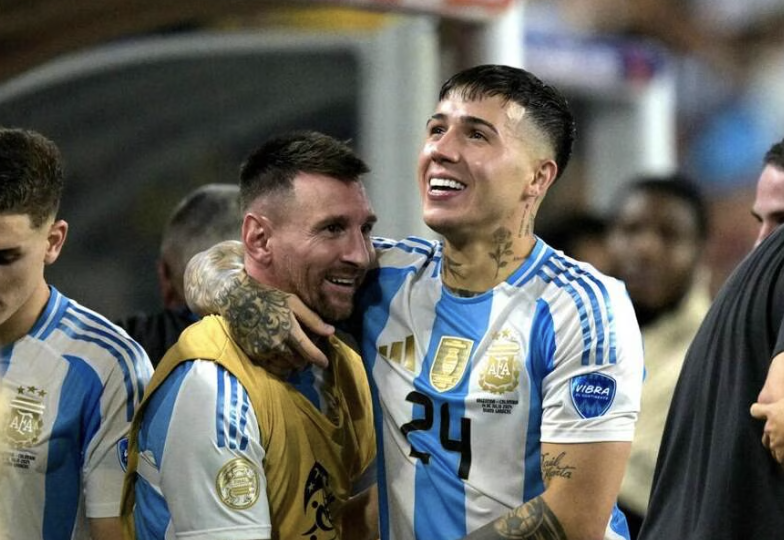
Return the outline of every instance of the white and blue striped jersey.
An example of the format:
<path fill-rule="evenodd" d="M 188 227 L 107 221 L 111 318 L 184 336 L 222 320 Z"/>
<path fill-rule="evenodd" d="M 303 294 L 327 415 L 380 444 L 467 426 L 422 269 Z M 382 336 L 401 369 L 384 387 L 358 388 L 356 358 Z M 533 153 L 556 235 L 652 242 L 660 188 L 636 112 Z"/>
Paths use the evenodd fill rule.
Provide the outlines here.
<path fill-rule="evenodd" d="M 214 486 L 226 464 L 239 459 L 255 464 L 264 463 L 265 452 L 261 442 L 258 422 L 246 390 L 231 373 L 214 361 L 193 360 L 179 364 L 152 395 L 145 409 L 137 438 L 139 454 L 137 468 L 135 520 L 137 540 L 170 540 L 177 536 L 203 540 L 231 537 L 236 540 L 270 538 L 272 529 L 263 467 L 257 467 L 259 497 L 255 504 L 240 511 L 227 506 Z"/>
<path fill-rule="evenodd" d="M 86 518 L 119 517 L 125 467 L 127 463 L 127 436 L 131 421 L 153 369 L 147 355 L 127 334 L 102 316 L 82 306 L 50 287 L 50 297 L 44 311 L 26 336 L 0 349 L 0 373 L 7 410 L 1 426 L 3 479 L 0 500 L 0 522 L 10 538 L 30 540 L 89 539 Z"/>
<path fill-rule="evenodd" d="M 179 364 L 153 394 L 143 413 L 138 435 L 138 458 L 134 518 L 137 540 L 169 540 L 177 537 L 201 540 L 231 538 L 235 540 L 271 538 L 273 533 L 265 472 L 262 466 L 254 468 L 258 478 L 258 500 L 247 508 L 235 509 L 228 506 L 215 486 L 227 464 L 240 460 L 254 464 L 265 464 L 265 451 L 262 443 L 258 420 L 246 390 L 234 375 L 213 361 L 192 360 Z M 327 414 L 331 402 L 327 397 L 323 370 L 313 368 L 292 374 L 288 382 L 308 399 L 322 413 Z M 291 415 L 300 415 L 300 411 L 292 410 Z"/>
<path fill-rule="evenodd" d="M 379 456 L 379 489 L 382 540 L 450 540 L 462 537 L 544 491 L 540 470 L 540 443 L 581 443 L 632 440 L 643 376 L 642 339 L 630 301 L 622 283 L 559 253 L 538 239 L 529 258 L 507 280 L 484 294 L 469 298 L 452 295 L 441 281 L 442 243 L 412 237 L 399 242 L 376 239 L 379 267 L 371 273 L 358 299 L 362 322 L 362 351 L 373 389 Z M 606 539 L 628 538 L 625 520 L 616 508 L 607 529 Z"/>

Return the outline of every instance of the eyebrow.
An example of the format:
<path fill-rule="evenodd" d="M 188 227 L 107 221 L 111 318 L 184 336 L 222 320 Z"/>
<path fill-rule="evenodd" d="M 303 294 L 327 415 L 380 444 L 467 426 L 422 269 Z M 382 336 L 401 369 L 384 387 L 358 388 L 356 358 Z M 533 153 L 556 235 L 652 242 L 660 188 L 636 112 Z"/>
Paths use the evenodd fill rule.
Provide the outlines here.
<path fill-rule="evenodd" d="M 488 128 L 496 134 L 499 134 L 497 128 L 491 123 L 481 118 L 473 116 L 467 115 L 458 117 L 459 123 L 467 125 L 480 125 Z M 440 113 L 434 114 L 428 119 L 427 124 L 434 120 L 443 122 L 447 122 L 447 115 Z"/>

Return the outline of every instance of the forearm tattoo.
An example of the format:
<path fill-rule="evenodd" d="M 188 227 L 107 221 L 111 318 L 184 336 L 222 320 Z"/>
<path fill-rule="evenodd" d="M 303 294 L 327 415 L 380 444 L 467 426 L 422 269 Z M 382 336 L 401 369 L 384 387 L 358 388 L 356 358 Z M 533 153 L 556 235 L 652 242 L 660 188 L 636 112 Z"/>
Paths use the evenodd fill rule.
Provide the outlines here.
<path fill-rule="evenodd" d="M 278 290 L 264 286 L 248 276 L 243 269 L 242 246 L 237 242 L 224 242 L 194 257 L 186 268 L 185 283 L 186 298 L 191 309 L 201 314 L 219 313 L 227 320 L 233 339 L 253 359 L 263 359 L 271 355 L 288 352 L 285 342 L 291 332 L 292 314 L 287 301 L 288 295 Z"/>
<path fill-rule="evenodd" d="M 565 452 L 562 452 L 553 458 L 549 453 L 543 453 L 541 457 L 541 472 L 545 487 L 549 486 L 552 479 L 556 477 L 565 478 L 567 479 L 572 477 L 572 473 L 577 468 L 564 462 Z"/>
<path fill-rule="evenodd" d="M 503 539 L 524 540 L 566 540 L 567 536 L 559 520 L 546 503 L 540 496 L 513 510 L 504 516 L 466 536 L 464 540 L 499 540 Z"/>

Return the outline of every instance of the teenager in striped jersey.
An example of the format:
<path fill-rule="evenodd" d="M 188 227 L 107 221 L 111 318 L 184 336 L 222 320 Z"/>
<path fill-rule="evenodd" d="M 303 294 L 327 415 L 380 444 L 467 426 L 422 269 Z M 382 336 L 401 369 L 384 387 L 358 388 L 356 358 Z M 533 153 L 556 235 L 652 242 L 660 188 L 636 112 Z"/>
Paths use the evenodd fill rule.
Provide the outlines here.
<path fill-rule="evenodd" d="M 36 132 L 14 129 L 0 129 L 0 373 L 6 410 L 0 421 L 0 449 L 2 453 L 3 480 L 0 486 L 0 521 L 8 538 L 31 540 L 118 539 L 121 534 L 119 516 L 130 422 L 153 369 L 141 347 L 107 319 L 69 299 L 45 281 L 44 268 L 57 260 L 69 230 L 66 221 L 56 218 L 63 187 L 63 176 L 60 153 L 54 144 Z"/>
<path fill-rule="evenodd" d="M 606 539 L 629 538 L 625 520 L 615 505 L 638 412 L 643 373 L 641 337 L 631 304 L 622 283 L 554 250 L 534 235 L 535 215 L 547 192 L 566 167 L 571 151 L 574 131 L 573 117 L 563 96 L 528 72 L 508 66 L 478 66 L 456 74 L 442 86 L 436 111 L 427 121 L 425 142 L 419 159 L 418 181 L 426 224 L 445 239 L 440 242 L 411 237 L 402 241 L 375 239 L 378 268 L 369 274 L 357 297 L 357 336 L 374 393 L 379 467 L 380 530 L 382 539 L 454 540 L 459 538 Z M 259 334 L 253 324 L 256 309 L 273 310 L 273 305 L 252 302 L 261 292 L 239 285 L 240 276 L 215 265 L 199 270 L 209 257 L 198 258 L 185 280 L 190 302 L 201 311 L 222 308 L 247 350 L 256 357 L 292 349 L 296 366 L 307 360 L 324 363 L 295 322 L 291 334 Z M 290 304 L 310 332 L 330 331 L 293 299 Z M 231 249 L 226 244 L 215 247 L 211 258 Z"/>

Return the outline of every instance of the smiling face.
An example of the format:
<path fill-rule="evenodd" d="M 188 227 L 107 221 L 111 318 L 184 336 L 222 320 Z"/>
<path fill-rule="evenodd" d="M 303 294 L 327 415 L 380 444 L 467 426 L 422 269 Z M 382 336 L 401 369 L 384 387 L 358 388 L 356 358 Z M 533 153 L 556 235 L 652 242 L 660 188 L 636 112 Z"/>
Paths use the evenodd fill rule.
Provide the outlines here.
<path fill-rule="evenodd" d="M 432 229 L 450 239 L 480 235 L 488 237 L 501 226 L 506 227 L 515 235 L 533 234 L 524 230 L 528 225 L 523 218 L 526 211 L 526 203 L 533 205 L 533 199 L 542 196 L 551 179 L 541 186 L 536 180 L 543 166 L 554 168 L 547 146 L 525 119 L 525 109 L 514 102 L 505 102 L 500 96 L 469 101 L 453 93 L 440 102 L 435 112 L 427 123 L 427 134 L 418 162 L 418 183 L 423 203 L 423 216 L 426 224 Z"/>
<path fill-rule="evenodd" d="M 44 278 L 44 267 L 54 262 L 58 256 L 66 235 L 67 227 L 64 221 L 48 220 L 39 227 L 33 227 L 29 216 L 25 214 L 8 214 L 0 213 L 0 346 L 5 345 L 21 337 L 28 332 L 44 307 L 49 295 L 47 285 Z"/>
<path fill-rule="evenodd" d="M 354 296 L 373 260 L 374 253 L 371 243 L 370 234 L 376 219 L 361 181 L 342 181 L 325 175 L 300 173 L 293 179 L 293 192 L 268 202 L 266 208 L 257 208 L 258 213 L 267 217 L 246 217 L 243 234 L 246 239 L 245 228 L 263 222 L 266 242 L 262 259 L 263 267 L 253 277 L 269 285 L 297 295 L 307 305 L 327 320 L 336 321 L 347 318 L 352 313 Z"/>

